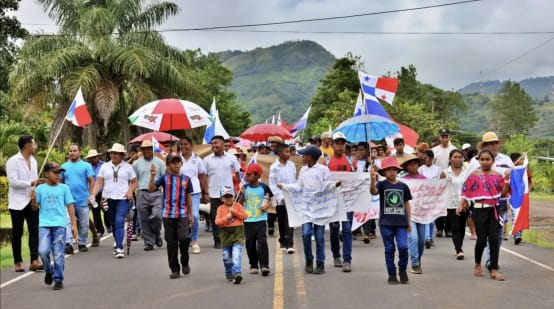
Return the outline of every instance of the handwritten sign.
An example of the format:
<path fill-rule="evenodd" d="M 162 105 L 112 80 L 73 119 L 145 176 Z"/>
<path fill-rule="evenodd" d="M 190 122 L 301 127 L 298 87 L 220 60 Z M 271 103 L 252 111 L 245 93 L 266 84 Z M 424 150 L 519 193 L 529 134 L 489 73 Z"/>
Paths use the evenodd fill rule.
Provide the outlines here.
<path fill-rule="evenodd" d="M 371 204 L 371 195 L 369 189 L 371 179 L 369 173 L 336 172 L 331 172 L 330 180 L 341 181 L 340 190 L 346 212 L 363 211 Z"/>
<path fill-rule="evenodd" d="M 296 184 L 286 184 L 283 188 L 283 193 L 287 210 L 289 222 L 289 226 L 296 227 L 308 222 L 320 225 L 324 225 L 330 222 L 341 221 L 346 221 L 346 213 L 342 199 L 338 189 L 335 185 L 336 181 L 325 181 L 325 182 L 303 186 Z"/>
<path fill-rule="evenodd" d="M 411 218 L 413 222 L 424 224 L 432 223 L 436 218 L 447 215 L 447 204 L 449 195 L 449 191 L 447 188 L 447 183 L 445 179 L 426 179 L 422 180 L 416 179 L 402 179 L 401 181 L 406 183 L 409 187 L 413 198 L 410 202 L 411 210 Z"/>
<path fill-rule="evenodd" d="M 371 203 L 366 204 L 364 210 L 360 211 L 355 211 L 353 217 L 352 227 L 352 231 L 356 230 L 361 226 L 368 221 L 372 219 L 379 219 L 379 210 L 380 204 L 379 199 L 379 195 L 371 196 Z"/>

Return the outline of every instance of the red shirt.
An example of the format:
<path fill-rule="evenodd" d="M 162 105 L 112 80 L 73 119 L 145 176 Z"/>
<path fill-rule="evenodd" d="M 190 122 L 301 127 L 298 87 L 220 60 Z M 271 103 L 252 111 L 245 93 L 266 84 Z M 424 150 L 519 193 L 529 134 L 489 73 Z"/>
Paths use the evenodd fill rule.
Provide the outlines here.
<path fill-rule="evenodd" d="M 327 165 L 330 171 L 348 171 L 352 172 L 356 169 L 356 165 L 355 162 L 351 161 L 348 160 L 346 155 L 342 155 L 341 157 L 332 156 L 329 161 Z"/>

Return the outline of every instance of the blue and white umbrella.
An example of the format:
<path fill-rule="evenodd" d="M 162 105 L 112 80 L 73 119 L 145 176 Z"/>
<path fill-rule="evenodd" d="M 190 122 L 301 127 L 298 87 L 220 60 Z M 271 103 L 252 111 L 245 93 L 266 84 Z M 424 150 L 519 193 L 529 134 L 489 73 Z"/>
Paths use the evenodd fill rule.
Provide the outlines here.
<path fill-rule="evenodd" d="M 350 142 L 367 142 L 373 140 L 381 140 L 388 136 L 400 132 L 399 126 L 390 119 L 381 116 L 373 115 L 364 115 L 350 118 L 342 122 L 332 133 L 341 132 L 346 136 L 346 139 Z"/>

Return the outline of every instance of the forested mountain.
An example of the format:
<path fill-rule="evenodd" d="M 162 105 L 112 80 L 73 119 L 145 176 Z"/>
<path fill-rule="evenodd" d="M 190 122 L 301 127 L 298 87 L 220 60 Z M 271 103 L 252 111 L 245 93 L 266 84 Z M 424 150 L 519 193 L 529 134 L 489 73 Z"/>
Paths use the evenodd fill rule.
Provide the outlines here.
<path fill-rule="evenodd" d="M 253 123 L 260 123 L 280 112 L 283 119 L 290 123 L 299 119 L 305 111 L 321 79 L 336 60 L 334 56 L 320 45 L 312 41 L 289 41 L 279 45 L 263 48 L 259 48 L 249 51 L 227 51 L 216 54 L 222 61 L 224 66 L 233 71 L 234 76 L 231 88 L 237 96 L 239 102 L 243 102 L 243 109 L 252 113 Z"/>
<path fill-rule="evenodd" d="M 550 76 L 548 77 L 538 77 L 525 79 L 517 82 L 532 98 L 538 101 L 543 101 L 547 95 L 550 97 L 554 80 L 554 76 Z M 478 93 L 491 95 L 495 95 L 502 87 L 503 81 L 484 81 L 482 87 L 480 82 L 475 82 L 468 85 L 459 90 L 463 94 L 473 94 Z"/>

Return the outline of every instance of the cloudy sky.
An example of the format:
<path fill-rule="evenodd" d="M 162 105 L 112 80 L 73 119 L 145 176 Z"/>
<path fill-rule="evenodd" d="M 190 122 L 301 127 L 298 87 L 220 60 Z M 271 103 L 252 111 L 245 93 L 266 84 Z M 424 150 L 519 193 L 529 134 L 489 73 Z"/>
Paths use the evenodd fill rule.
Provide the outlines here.
<path fill-rule="evenodd" d="M 293 31 L 297 33 L 280 33 L 201 31 L 164 32 L 168 43 L 183 49 L 201 49 L 204 53 L 226 50 L 248 50 L 275 45 L 284 41 L 304 39 L 316 41 L 338 58 L 349 52 L 362 57 L 368 73 L 375 75 L 398 71 L 400 67 L 412 64 L 417 68 L 419 80 L 446 89 L 458 89 L 474 81 L 478 81 L 482 71 L 485 80 L 518 80 L 530 77 L 554 75 L 554 0 L 485 0 L 482 1 L 430 9 L 335 20 L 244 28 L 240 30 L 262 30 Z M 455 2 L 455 0 L 283 0 L 219 0 L 205 1 L 175 0 L 181 9 L 180 15 L 169 19 L 162 29 L 178 29 L 247 24 L 341 16 L 411 8 Z M 16 15 L 26 29 L 32 31 L 55 32 L 57 28 L 34 0 L 23 0 Z M 450 34 L 446 35 L 424 34 L 410 35 L 405 32 L 551 32 L 540 34 L 502 34 L 468 35 Z M 352 32 L 395 32 L 387 35 L 343 33 Z M 303 32 L 344 32 L 327 34 L 315 33 L 298 33 Z"/>

